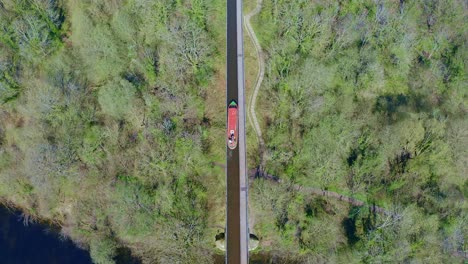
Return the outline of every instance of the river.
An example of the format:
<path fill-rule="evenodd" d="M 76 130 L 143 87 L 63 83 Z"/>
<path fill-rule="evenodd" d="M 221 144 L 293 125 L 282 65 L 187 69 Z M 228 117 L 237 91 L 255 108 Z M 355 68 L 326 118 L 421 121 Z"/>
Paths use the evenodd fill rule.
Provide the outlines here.
<path fill-rule="evenodd" d="M 42 223 L 31 223 L 25 226 L 20 216 L 21 212 L 9 210 L 0 205 L 0 263 L 5 264 L 92 264 L 89 252 L 76 246 L 70 239 L 65 239 L 60 237 L 58 227 L 49 226 Z M 130 263 L 135 264 L 141 262 L 131 256 L 128 249 L 122 248 L 118 250 L 118 255 L 115 260 L 117 264 Z"/>
<path fill-rule="evenodd" d="M 26 226 L 24 225 L 19 212 L 9 210 L 0 205 L 0 262 L 6 264 L 15 264 L 22 263 L 26 264 L 45 263 L 68 263 L 93 264 L 88 251 L 78 248 L 70 239 L 61 239 L 56 228 L 50 227 L 37 223 L 32 223 Z"/>

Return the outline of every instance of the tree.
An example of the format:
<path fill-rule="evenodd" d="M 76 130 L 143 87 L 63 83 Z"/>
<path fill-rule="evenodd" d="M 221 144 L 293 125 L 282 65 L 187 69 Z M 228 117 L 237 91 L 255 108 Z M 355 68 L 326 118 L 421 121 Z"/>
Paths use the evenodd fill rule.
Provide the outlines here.
<path fill-rule="evenodd" d="M 133 103 L 135 98 L 136 90 L 134 86 L 129 82 L 125 80 L 121 79 L 114 79 L 106 84 L 106 85 L 99 89 L 99 96 L 98 100 L 103 112 L 107 115 L 120 120 L 124 120 L 126 116 L 129 115 L 133 108 Z"/>

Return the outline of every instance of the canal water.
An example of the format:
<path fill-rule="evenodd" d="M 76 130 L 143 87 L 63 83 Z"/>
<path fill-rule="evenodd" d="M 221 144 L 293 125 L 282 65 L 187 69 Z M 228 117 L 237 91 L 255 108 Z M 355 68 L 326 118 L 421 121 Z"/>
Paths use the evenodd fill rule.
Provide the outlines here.
<path fill-rule="evenodd" d="M 0 263 L 5 264 L 92 264 L 89 252 L 83 249 L 78 248 L 71 240 L 60 237 L 58 228 L 38 223 L 31 223 L 26 226 L 23 223 L 20 212 L 10 210 L 0 205 Z M 118 255 L 115 260 L 117 264 L 136 264 L 141 262 L 130 255 L 130 251 L 124 247 L 118 250 Z"/>

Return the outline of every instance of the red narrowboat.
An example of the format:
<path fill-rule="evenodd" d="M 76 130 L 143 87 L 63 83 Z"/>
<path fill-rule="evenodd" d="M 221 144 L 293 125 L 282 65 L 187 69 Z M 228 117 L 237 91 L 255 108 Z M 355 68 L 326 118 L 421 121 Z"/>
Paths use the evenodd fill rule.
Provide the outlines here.
<path fill-rule="evenodd" d="M 228 147 L 233 150 L 237 147 L 238 135 L 238 106 L 235 100 L 232 100 L 228 106 L 228 120 L 227 133 L 227 137 Z"/>

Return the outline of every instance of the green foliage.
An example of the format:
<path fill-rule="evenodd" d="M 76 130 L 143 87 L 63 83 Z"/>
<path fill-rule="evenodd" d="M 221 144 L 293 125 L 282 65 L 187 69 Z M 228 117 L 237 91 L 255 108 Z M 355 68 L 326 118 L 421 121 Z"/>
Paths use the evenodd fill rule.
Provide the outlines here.
<path fill-rule="evenodd" d="M 15 79 L 11 74 L 11 72 L 7 69 L 11 69 L 11 67 L 8 62 L 6 62 L 0 61 L 0 99 L 2 103 L 7 102 L 13 99 L 18 96 L 19 92 L 19 87 Z"/>
<path fill-rule="evenodd" d="M 119 231 L 125 236 L 139 236 L 148 234 L 151 230 L 155 217 L 153 211 L 155 210 L 153 206 L 155 197 L 153 197 L 151 190 L 140 184 L 133 177 L 120 176 L 114 192 L 113 193 L 113 201 L 115 201 L 110 209 L 113 220 L 118 223 L 120 228 L 123 229 Z"/>
<path fill-rule="evenodd" d="M 125 119 L 125 116 L 129 114 L 132 109 L 136 91 L 135 87 L 129 82 L 125 80 L 121 79 L 117 79 L 108 83 L 99 89 L 98 100 L 103 112 L 108 115 L 117 119 Z"/>
<path fill-rule="evenodd" d="M 84 17 L 76 19 L 83 19 L 83 25 L 79 25 L 80 27 L 74 30 L 73 40 L 76 38 L 76 44 L 79 48 L 79 51 L 85 68 L 91 80 L 95 83 L 101 83 L 119 74 L 123 69 L 124 65 L 121 56 L 123 50 L 119 50 L 119 46 L 117 44 L 111 31 L 107 25 L 99 25 L 95 27 L 92 26 L 91 22 L 84 14 Z"/>
<path fill-rule="evenodd" d="M 111 264 L 116 262 L 113 259 L 114 256 L 115 258 L 117 246 L 116 242 L 108 238 L 97 238 L 92 240 L 91 239 L 90 248 L 90 254 L 92 258 L 94 263 L 99 264 Z"/>
<path fill-rule="evenodd" d="M 88 129 L 84 131 L 83 139 L 82 148 L 80 148 L 80 153 L 78 154 L 80 158 L 85 164 L 92 165 L 96 165 L 100 164 L 105 157 L 105 153 L 101 148 L 103 143 L 105 139 L 104 133 L 99 126 L 92 126 L 88 128 Z"/>
<path fill-rule="evenodd" d="M 11 48 L 19 50 L 19 55 L 26 60 L 34 63 L 38 63 L 61 45 L 61 41 L 62 11 L 61 7 L 54 1 L 29 0 L 31 1 L 18 1 L 15 5 L 7 6 L 2 11 L 4 18 L 2 18 L 3 26 L 6 31 L 1 37 Z"/>

